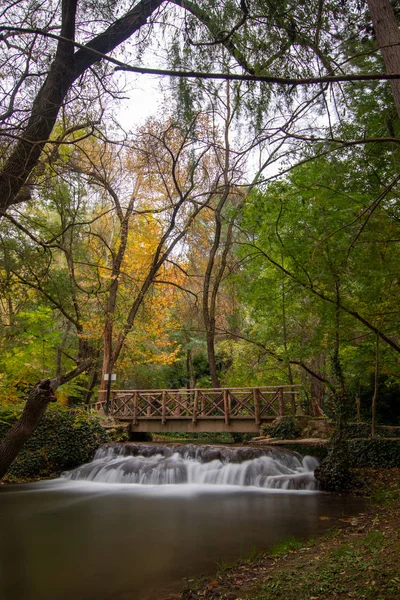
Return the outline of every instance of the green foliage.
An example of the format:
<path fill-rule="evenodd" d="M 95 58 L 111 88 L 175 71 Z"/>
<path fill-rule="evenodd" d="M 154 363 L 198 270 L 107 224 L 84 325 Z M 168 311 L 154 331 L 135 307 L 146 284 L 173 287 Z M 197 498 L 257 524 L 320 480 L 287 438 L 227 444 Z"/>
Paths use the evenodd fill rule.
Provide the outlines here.
<path fill-rule="evenodd" d="M 0 390 L 3 400 L 16 401 L 31 387 L 39 380 L 46 377 L 52 376 L 53 372 L 51 366 L 55 364 L 56 355 L 55 348 L 61 339 L 61 332 L 54 324 L 54 318 L 53 311 L 46 307 L 37 304 L 29 310 L 21 312 L 14 318 L 12 326 L 0 333 L 0 342 L 2 349 L 0 361 Z"/>
<path fill-rule="evenodd" d="M 366 438 L 370 437 L 371 433 L 371 425 L 367 423 L 362 422 L 358 423 L 346 423 L 343 427 L 343 433 L 345 437 L 349 439 L 358 438 Z"/>
<path fill-rule="evenodd" d="M 399 499 L 399 490 L 390 488 L 378 488 L 373 494 L 371 498 L 372 503 L 380 506 L 384 506 L 389 504 Z"/>
<path fill-rule="evenodd" d="M 346 493 L 358 486 L 359 482 L 351 469 L 362 468 L 392 468 L 400 466 L 400 440 L 389 440 L 376 437 L 369 439 L 355 439 L 351 440 L 341 439 L 335 436 L 332 440 L 326 456 L 319 467 L 315 471 L 315 475 L 320 484 L 321 490 L 337 493 Z"/>
<path fill-rule="evenodd" d="M 263 424 L 260 429 L 261 435 L 268 435 L 273 438 L 284 439 L 289 440 L 299 438 L 301 434 L 301 428 L 296 421 L 292 416 L 279 417 L 272 425 L 267 424 Z"/>
<path fill-rule="evenodd" d="M 129 424 L 122 423 L 120 424 L 116 424 L 115 427 L 108 427 L 106 428 L 108 440 L 110 442 L 116 442 L 121 443 L 128 442 L 130 439 L 129 428 Z M 151 442 L 151 435 L 150 440 Z"/>
<path fill-rule="evenodd" d="M 275 557 L 285 556 L 291 552 L 297 550 L 303 546 L 303 542 L 302 542 L 294 537 L 291 537 L 277 544 L 269 551 L 269 555 Z"/>
<path fill-rule="evenodd" d="M 248 433 L 232 432 L 230 434 L 234 443 L 237 444 L 242 444 L 247 442 L 251 440 L 254 436 L 252 433 Z"/>
<path fill-rule="evenodd" d="M 375 437 L 367 440 L 349 440 L 348 447 L 351 459 L 351 468 L 357 468 L 367 467 L 372 468 L 391 468 L 400 466 L 400 440 L 388 440 Z"/>
<path fill-rule="evenodd" d="M 355 487 L 356 481 L 354 476 L 350 469 L 350 452 L 348 444 L 345 440 L 334 437 L 328 449 L 327 455 L 319 467 L 315 468 L 315 476 L 322 490 L 337 493 L 345 493 L 350 491 Z"/>
<path fill-rule="evenodd" d="M 255 343 L 243 353 L 236 351 L 230 375 L 237 383 L 241 375 L 268 380 L 270 376 L 288 378 L 289 361 L 294 361 L 290 367 L 296 381 L 309 381 L 307 373 L 299 367 L 303 363 L 325 378 L 335 387 L 340 387 L 338 373 L 342 375 L 349 398 L 354 398 L 361 390 L 362 406 L 369 410 L 372 395 L 369 383 L 374 374 L 375 338 L 372 329 L 365 326 L 365 320 L 396 341 L 399 321 L 396 266 L 399 262 L 397 188 L 389 189 L 370 218 L 370 206 L 382 192 L 382 183 L 393 179 L 397 172 L 393 161 L 398 151 L 386 144 L 368 147 L 362 144 L 347 151 L 340 150 L 312 161 L 307 160 L 279 181 L 254 189 L 243 211 L 241 227 L 245 234 L 237 252 L 247 267 L 235 274 L 246 322 L 245 336 Z M 393 119 L 393 105 L 388 86 L 374 84 L 370 86 L 354 86 L 350 91 L 349 113 L 336 127 L 338 138 L 360 138 L 360 128 L 366 136 L 388 136 L 388 123 L 395 128 L 391 135 L 398 135 L 399 119 Z M 378 421 L 395 424 L 400 418 L 398 396 L 392 383 L 390 391 L 383 389 L 378 399 Z M 379 361 L 381 372 L 393 382 L 400 377 L 398 355 L 381 340 Z M 367 70 L 376 65 L 376 59 L 362 53 L 359 60 L 373 62 L 362 66 Z M 326 143 L 318 148 L 324 152 L 333 147 Z M 364 321 L 356 319 L 355 314 L 365 317 Z M 335 306 L 338 297 L 341 311 Z"/>
<path fill-rule="evenodd" d="M 369 438 L 371 435 L 371 426 L 369 423 L 362 422 L 358 423 L 348 423 L 344 425 L 343 429 L 343 433 L 345 437 L 349 439 L 360 438 Z M 376 433 L 377 437 L 400 438 L 400 427 L 378 426 L 376 429 Z"/>
<path fill-rule="evenodd" d="M 153 434 L 153 439 L 157 441 L 182 441 L 189 442 L 193 441 L 197 442 L 222 444 L 241 443 L 248 438 L 247 434 L 240 434 L 225 432 L 179 432 L 175 433 Z"/>
<path fill-rule="evenodd" d="M 233 155 L 240 150 L 243 159 L 240 189 L 245 190 L 247 129 L 261 132 L 260 163 L 265 160 L 266 140 L 271 161 L 286 173 L 295 160 L 300 165 L 276 182 L 253 188 L 235 235 L 240 251 L 223 278 L 224 292 L 232 285 L 240 290 L 231 315 L 226 309 L 229 303 L 218 300 L 217 326 L 238 333 L 233 341 L 218 334 L 218 373 L 225 386 L 280 384 L 295 380 L 310 388 L 308 365 L 335 387 L 342 364 L 343 379 L 354 396 L 369 381 L 374 362 L 374 339 L 364 322 L 353 318 L 361 313 L 376 328 L 395 340 L 399 327 L 398 296 L 398 182 L 388 186 L 397 172 L 398 152 L 393 143 L 362 144 L 353 141 L 399 135 L 399 119 L 394 117 L 390 86 L 383 82 L 353 82 L 340 88 L 346 96 L 345 105 L 335 104 L 338 117 L 328 124 L 324 94 L 315 94 L 315 88 L 286 88 L 260 84 L 178 79 L 171 83 L 179 99 L 176 117 L 182 128 L 204 110 L 198 125 L 185 130 L 199 148 L 208 146 L 221 163 L 219 144 L 213 144 L 206 118 L 213 104 L 221 117 L 221 105 L 229 96 L 231 116 L 237 115 L 242 129 L 229 132 Z M 44 160 L 36 176 L 41 185 L 34 193 L 34 202 L 19 214 L 25 228 L 35 233 L 31 238 L 7 222 L 3 227 L 0 257 L 0 310 L 2 357 L 0 361 L 0 392 L 16 401 L 36 381 L 68 366 L 84 340 L 94 357 L 101 354 L 101 326 L 110 282 L 108 270 L 120 236 L 112 210 L 107 221 L 99 217 L 110 201 L 79 172 L 79 144 L 64 143 L 47 167 Z M 164 40 L 167 59 L 173 69 L 231 71 L 234 63 L 250 73 L 296 77 L 311 75 L 317 65 L 330 72 L 335 64 L 351 65 L 353 72 L 382 72 L 382 58 L 374 52 L 372 29 L 364 2 L 305 3 L 255 0 L 248 7 L 245 2 L 204 0 L 184 7 L 185 17 Z M 211 385 L 205 353 L 193 354 L 193 371 L 187 367 L 185 353 L 176 365 L 160 366 L 143 364 L 131 369 L 130 348 L 125 356 L 126 387 L 185 387 L 188 383 L 203 387 Z M 130 293 L 143 277 L 135 278 L 125 264 L 123 278 L 113 280 L 125 289 L 117 304 L 114 326 L 115 335 L 129 312 Z M 200 281 L 205 265 L 190 266 L 190 244 L 196 245 L 196 236 L 186 238 L 182 274 L 188 269 L 190 279 L 180 282 L 195 292 L 201 306 Z M 399 404 L 393 392 L 389 407 L 381 395 L 378 404 L 379 422 L 400 422 Z M 114 2 L 89 3 L 99 19 L 77 21 L 77 28 L 111 19 Z M 400 376 L 399 364 L 390 348 L 381 347 L 380 366 L 390 377 Z M 175 173 L 182 177 L 185 160 L 195 183 L 196 149 L 185 157 L 181 150 Z M 91 149 L 102 169 L 107 169 L 107 152 L 98 144 Z M 145 212 L 159 209 L 154 179 Z M 138 58 L 151 43 L 152 35 L 143 35 L 137 45 Z M 220 178 L 210 161 L 200 179 Z M 284 143 L 285 132 L 303 132 L 297 142 Z M 173 14 L 166 9 L 158 18 L 162 30 Z M 347 309 L 336 319 L 335 293 Z M 370 407 L 370 391 L 361 394 L 363 407 Z M 17 9 L 8 13 L 8 19 L 24 19 Z M 63 123 L 73 128 L 72 114 L 63 115 Z M 63 131 L 61 120 L 52 134 L 56 139 Z M 15 61 L 5 62 L 11 80 Z M 207 255 L 210 240 L 198 245 Z M 41 37 L 33 55 L 41 57 Z M 128 176 L 126 164 L 120 155 L 124 178 Z M 73 155 L 74 168 L 68 172 L 68 160 Z M 35 245 L 36 238 L 55 242 Z M 47 48 L 43 47 L 43 61 L 48 64 Z M 257 154 L 257 141 L 253 138 L 250 145 Z M 278 432 L 278 436 L 292 437 L 294 433 Z M 64 173 L 53 183 L 52 173 Z M 236 147 L 235 132 L 242 138 Z M 240 336 L 253 340 L 251 345 Z"/>
<path fill-rule="evenodd" d="M 6 480 L 12 481 L 53 476 L 91 460 L 97 448 L 102 444 L 108 441 L 108 437 L 97 418 L 84 412 L 76 410 L 72 411 L 56 406 L 48 409 L 33 436 L 29 439 L 8 471 Z M 19 417 L 22 408 L 8 408 L 0 410 L 0 440 Z"/>

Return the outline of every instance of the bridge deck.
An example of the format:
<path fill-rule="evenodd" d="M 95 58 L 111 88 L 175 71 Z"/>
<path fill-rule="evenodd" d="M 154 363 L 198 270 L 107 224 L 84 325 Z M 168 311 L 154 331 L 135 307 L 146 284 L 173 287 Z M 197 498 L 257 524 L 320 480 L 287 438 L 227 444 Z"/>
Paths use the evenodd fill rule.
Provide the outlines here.
<path fill-rule="evenodd" d="M 106 400 L 106 392 L 101 392 L 101 399 L 92 406 L 97 409 L 101 409 L 121 421 L 129 421 L 133 432 L 258 432 L 261 424 L 272 420 L 279 416 L 295 414 L 297 399 L 301 386 L 292 386 L 269 386 L 254 388 L 184 389 L 132 390 L 112 390 L 109 401 Z"/>

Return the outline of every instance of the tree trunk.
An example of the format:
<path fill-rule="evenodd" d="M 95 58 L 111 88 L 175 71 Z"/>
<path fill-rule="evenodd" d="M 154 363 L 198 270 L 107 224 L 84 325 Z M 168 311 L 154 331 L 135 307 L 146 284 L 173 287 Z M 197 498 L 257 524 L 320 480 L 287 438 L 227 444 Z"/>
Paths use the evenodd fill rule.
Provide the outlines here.
<path fill-rule="evenodd" d="M 97 385 L 98 379 L 98 368 L 96 365 L 92 370 L 89 377 L 89 383 L 87 387 L 87 391 L 85 395 L 85 401 L 84 399 L 85 404 L 90 404 L 92 400 L 93 395 L 95 386 Z"/>
<path fill-rule="evenodd" d="M 32 171 L 38 164 L 42 151 L 50 136 L 62 105 L 72 84 L 88 69 L 99 60 L 99 56 L 82 48 L 75 53 L 74 45 L 60 39 L 55 57 L 48 74 L 34 101 L 28 124 L 0 172 L 0 217 L 12 205 L 26 199 L 20 195 Z M 110 27 L 87 44 L 87 48 L 106 54 L 120 45 L 143 26 L 164 0 L 141 0 L 134 8 L 121 18 L 115 21 Z M 62 4 L 62 22 L 61 35 L 67 39 L 75 40 L 75 22 L 76 0 L 65 0 Z"/>
<path fill-rule="evenodd" d="M 281 291 L 282 307 L 282 314 L 283 336 L 283 344 L 285 356 L 285 360 L 287 361 L 287 368 L 288 380 L 291 386 L 294 382 L 291 364 L 289 357 L 287 339 L 288 339 L 287 332 L 286 304 L 285 285 L 285 281 L 282 277 Z M 292 414 L 295 415 L 296 413 L 295 389 L 293 387 L 290 389 L 291 393 L 291 406 Z M 281 254 L 281 259 L 283 263 L 283 257 Z"/>
<path fill-rule="evenodd" d="M 379 366 L 379 337 L 377 334 L 376 338 L 375 357 L 375 362 L 374 385 L 374 392 L 372 400 L 371 410 L 372 414 L 371 419 L 371 436 L 374 437 L 376 433 L 376 405 L 378 393 Z"/>
<path fill-rule="evenodd" d="M 51 380 L 47 379 L 41 381 L 33 387 L 30 393 L 25 407 L 21 417 L 17 423 L 10 429 L 4 438 L 0 443 L 0 479 L 3 477 L 25 443 L 34 432 L 43 416 L 49 403 L 56 401 Z"/>
<path fill-rule="evenodd" d="M 215 352 L 215 336 L 216 314 L 216 294 L 218 290 L 219 283 L 212 281 L 213 273 L 218 250 L 220 245 L 222 225 L 221 211 L 228 197 L 228 193 L 226 189 L 215 210 L 214 216 L 215 220 L 215 227 L 213 243 L 210 252 L 204 277 L 202 308 L 203 318 L 206 334 L 207 354 L 212 388 L 219 388 L 220 384 L 217 372 Z"/>
<path fill-rule="evenodd" d="M 324 382 L 317 378 L 312 376 L 311 378 L 310 387 L 311 402 L 313 414 L 318 417 L 323 414 L 323 405 L 326 387 Z M 323 377 L 323 365 L 321 365 L 321 357 L 317 357 L 316 359 L 312 361 L 312 366 L 313 370 Z"/>
<path fill-rule="evenodd" d="M 187 384 L 188 389 L 192 389 L 194 388 L 196 384 L 196 380 L 194 368 L 193 363 L 192 349 L 188 347 L 186 359 L 188 386 Z"/>
<path fill-rule="evenodd" d="M 215 318 L 212 324 L 209 325 L 211 329 L 206 332 L 207 352 L 211 384 L 213 388 L 220 388 L 221 386 L 218 375 L 217 368 L 216 358 L 215 353 Z"/>
<path fill-rule="evenodd" d="M 389 0 L 368 0 L 368 6 L 378 45 L 382 53 L 387 73 L 400 73 L 400 34 L 398 22 L 392 6 Z M 391 88 L 397 111 L 398 116 L 400 117 L 400 80 L 391 80 Z"/>
<path fill-rule="evenodd" d="M 335 378 L 338 389 L 335 395 L 335 399 L 337 414 L 337 426 L 339 437 L 340 439 L 343 434 L 343 429 L 346 416 L 346 401 L 345 384 L 340 354 L 340 284 L 336 279 L 336 296 L 335 319 L 335 342 L 332 360 L 332 369 L 334 378 Z"/>

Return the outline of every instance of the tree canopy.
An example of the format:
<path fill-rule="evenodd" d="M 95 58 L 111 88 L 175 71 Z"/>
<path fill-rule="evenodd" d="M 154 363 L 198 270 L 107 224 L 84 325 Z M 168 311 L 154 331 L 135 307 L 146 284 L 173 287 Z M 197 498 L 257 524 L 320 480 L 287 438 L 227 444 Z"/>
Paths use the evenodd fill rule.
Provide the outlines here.
<path fill-rule="evenodd" d="M 63 384 L 63 397 L 88 402 L 102 385 L 103 375 L 117 368 L 123 384 L 133 386 L 304 383 L 305 399 L 315 412 L 335 410 L 331 398 L 358 397 L 372 385 L 376 397 L 379 377 L 388 388 L 397 381 L 400 348 L 398 310 L 400 46 L 397 2 L 320 0 L 306 2 L 249 0 L 223 2 L 154 0 L 99 2 L 71 0 L 43 2 L 5 0 L 0 11 L 0 245 L 1 389 L 10 402 L 19 400 L 42 378 L 52 380 L 38 389 L 39 400 L 46 405 L 46 392 Z M 118 106 L 133 84 L 131 72 L 161 75 L 162 112 L 131 128 L 121 123 Z"/>

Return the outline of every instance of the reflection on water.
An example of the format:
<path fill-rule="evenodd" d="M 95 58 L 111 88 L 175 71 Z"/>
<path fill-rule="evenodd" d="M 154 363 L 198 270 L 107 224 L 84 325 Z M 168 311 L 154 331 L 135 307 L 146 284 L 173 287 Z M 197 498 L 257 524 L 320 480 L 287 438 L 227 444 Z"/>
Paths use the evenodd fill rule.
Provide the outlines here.
<path fill-rule="evenodd" d="M 100 484 L 89 482 L 60 480 L 22 486 L 5 486 L 0 489 L 0 600 L 142 600 L 158 599 L 169 589 L 178 589 L 182 577 L 213 571 L 218 561 L 232 560 L 254 549 L 264 549 L 288 536 L 310 537 L 331 523 L 320 516 L 335 517 L 363 510 L 361 502 L 312 492 L 287 492 L 234 487 L 187 485 L 153 486 Z"/>

